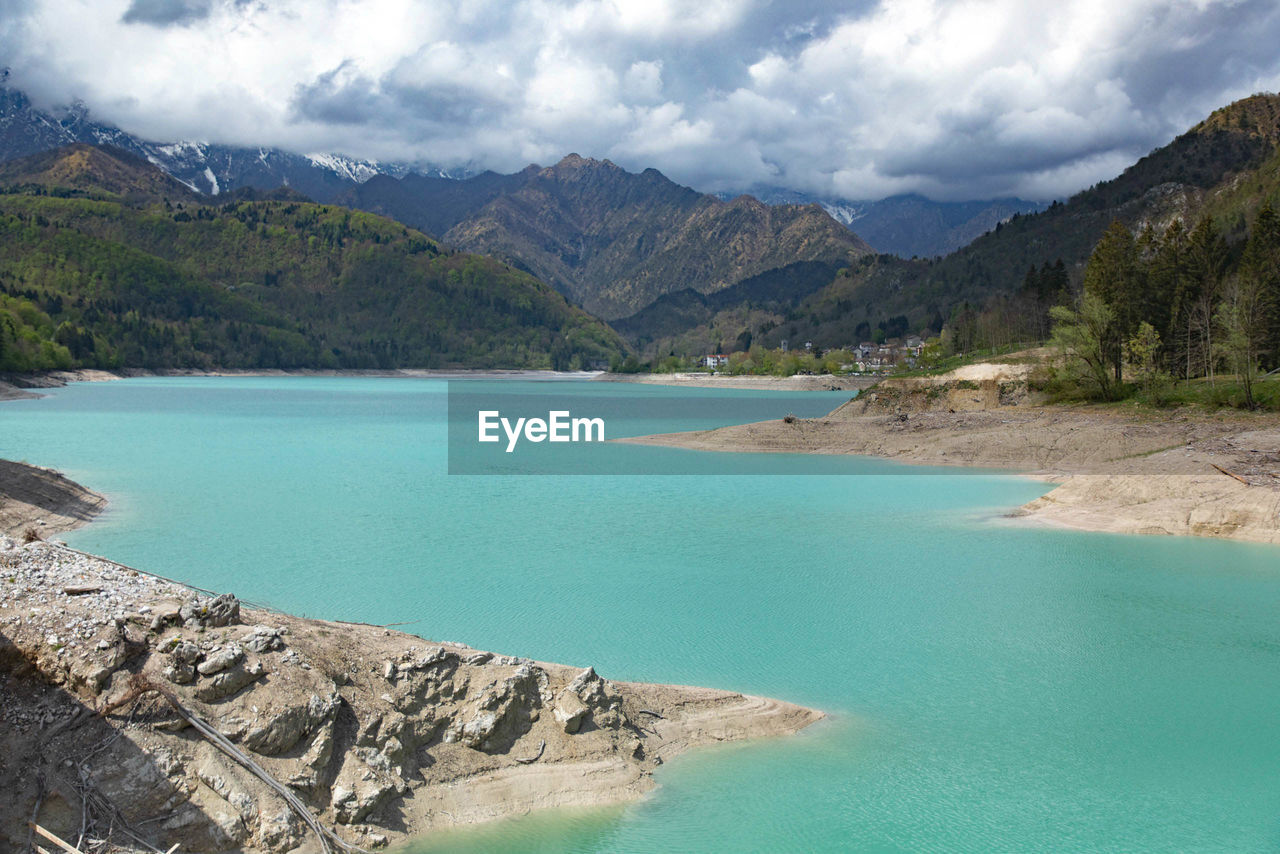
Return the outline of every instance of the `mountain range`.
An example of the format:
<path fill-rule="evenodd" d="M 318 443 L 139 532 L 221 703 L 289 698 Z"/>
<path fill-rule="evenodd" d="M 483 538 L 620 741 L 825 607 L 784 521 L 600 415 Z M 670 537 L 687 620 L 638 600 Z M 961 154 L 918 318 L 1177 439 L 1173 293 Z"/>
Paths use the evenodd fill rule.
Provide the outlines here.
<path fill-rule="evenodd" d="M 539 277 L 596 315 L 609 318 L 632 314 L 665 293 L 689 288 L 708 294 L 790 264 L 818 261 L 822 268 L 799 267 L 820 277 L 802 284 L 809 292 L 830 277 L 830 273 L 871 249 L 815 204 L 769 206 L 747 196 L 725 202 L 674 183 L 652 169 L 636 175 L 609 163 L 570 155 L 548 169 L 533 165 L 513 175 L 444 176 L 411 171 L 409 166 L 352 160 L 333 155 L 297 155 L 272 149 L 248 149 L 193 143 L 158 144 L 141 140 L 109 125 L 93 122 L 82 104 L 55 115 L 36 109 L 22 92 L 0 90 L 0 160 L 38 152 L 75 142 L 106 145 L 146 160 L 194 192 L 214 197 L 246 188 L 272 191 L 284 185 L 308 197 L 387 215 L 464 250 L 492 256 Z"/>
<path fill-rule="evenodd" d="M 769 204 L 819 204 L 835 219 L 856 233 L 879 252 L 907 258 L 943 256 L 961 248 L 1015 215 L 1023 215 L 1043 210 L 1047 205 L 1014 197 L 982 201 L 938 202 L 917 194 L 898 195 L 878 200 L 851 200 L 829 197 L 820 197 L 775 187 L 757 186 L 744 191 Z M 731 194 L 721 194 L 722 199 Z"/>
<path fill-rule="evenodd" d="M 816 261 L 818 279 L 810 282 L 809 291 L 830 277 L 832 271 L 873 250 L 816 204 L 768 205 L 746 195 L 726 202 L 672 182 L 655 169 L 633 174 L 612 163 L 571 154 L 550 168 L 531 166 L 511 176 L 487 173 L 459 182 L 415 176 L 373 178 L 339 198 L 350 206 L 381 213 L 442 236 L 446 243 L 501 259 L 535 274 L 599 317 L 614 319 L 632 314 L 667 293 L 688 289 L 709 295 L 778 269 Z"/>
<path fill-rule="evenodd" d="M 268 147 L 240 147 L 189 141 L 164 143 L 149 141 L 93 119 L 88 108 L 80 102 L 51 112 L 36 108 L 22 91 L 0 87 L 0 160 L 8 160 L 76 143 L 108 145 L 143 158 L 195 191 L 211 196 L 244 187 L 267 191 L 286 185 L 314 200 L 324 202 L 332 201 L 337 195 L 376 175 L 400 176 L 414 172 L 465 177 L 466 171 L 452 173 L 427 165 L 413 165 L 365 160 L 329 153 L 299 154 Z"/>
<path fill-rule="evenodd" d="M 284 184 L 317 201 L 332 202 L 345 195 L 349 202 L 366 196 L 382 212 L 440 238 L 463 218 L 459 210 L 474 211 L 476 197 L 490 201 L 506 188 L 517 189 L 535 166 L 514 175 L 477 174 L 465 169 L 443 169 L 433 165 L 371 161 L 330 153 L 297 154 L 274 148 L 228 146 L 195 141 L 152 142 L 93 119 L 87 106 L 81 103 L 52 110 L 39 110 L 21 91 L 3 87 L 4 77 L 0 72 L 0 160 L 11 159 L 77 142 L 111 145 L 146 159 L 195 190 L 212 195 L 247 186 L 268 192 Z M 811 196 L 776 187 L 760 186 L 719 197 L 726 202 L 740 195 L 753 195 L 767 204 L 817 204 L 879 252 L 908 256 L 930 257 L 954 251 L 1015 213 L 1028 213 L 1042 206 L 1020 199 L 966 202 L 935 202 L 920 196 L 899 196 L 877 201 L 855 201 Z M 431 197 L 440 207 L 439 213 L 416 201 L 419 195 Z M 448 186 L 453 179 L 482 178 L 466 188 Z M 391 179 L 401 179 L 401 186 L 391 185 Z M 357 188 L 372 181 L 366 192 Z"/>
<path fill-rule="evenodd" d="M 623 346 L 612 332 L 558 297 L 549 286 L 612 324 L 646 355 L 809 340 L 824 348 L 907 330 L 934 332 L 959 311 L 974 311 L 1018 292 L 1033 268 L 1078 285 L 1085 261 L 1109 223 L 1118 218 L 1136 231 L 1211 216 L 1229 240 L 1238 239 L 1263 201 L 1280 202 L 1280 96 L 1258 95 L 1225 107 L 1117 176 L 1039 212 L 1025 213 L 1019 200 L 947 208 L 906 196 L 868 207 L 764 202 L 747 195 L 723 200 L 674 183 L 652 168 L 635 174 L 610 162 L 570 155 L 551 167 L 532 165 L 516 173 L 449 177 L 332 158 L 258 152 L 261 173 L 245 168 L 251 150 L 235 149 L 222 173 L 209 166 L 214 146 L 155 146 L 91 121 L 82 109 L 55 118 L 32 107 L 21 94 L 7 89 L 0 100 L 0 156 L 84 135 L 98 146 L 73 145 L 11 163 L 0 170 L 21 251 L 6 293 L 46 309 L 44 318 L 11 313 L 37 342 L 53 338 L 60 323 L 90 329 L 52 297 L 86 298 L 86 282 L 103 280 L 102 268 L 84 269 L 47 291 L 33 285 L 37 258 L 63 258 L 61 242 L 102 241 L 151 256 L 193 288 L 215 287 L 219 300 L 260 326 L 303 336 L 288 347 L 290 363 L 408 365 L 418 358 L 433 364 L 582 364 L 618 355 Z M 833 218 L 830 209 L 852 222 L 893 231 L 893 222 L 931 221 L 934 235 L 995 224 L 964 247 L 940 257 L 910 260 L 876 251 Z M 375 319 L 371 307 L 403 312 L 417 283 L 455 299 L 432 315 L 401 315 L 389 326 Z M 146 235 L 146 222 L 163 234 L 204 234 L 187 245 L 191 260 Z M 233 351 L 201 352 L 198 332 L 180 347 L 184 358 L 209 363 Z M 241 226 L 254 247 L 252 264 L 228 237 Z M 414 320 L 434 325 L 432 336 L 418 337 L 395 325 Z M 329 301 L 323 317 L 302 302 L 304 292 Z M 469 318 L 476 321 L 475 335 L 440 332 Z M 344 331 L 334 303 L 360 318 Z M 320 246 L 330 282 L 307 254 Z M 524 320 L 538 328 L 531 339 L 511 333 Z M 191 177 L 201 164 L 212 173 L 205 187 Z M 275 162 L 299 169 L 297 178 L 267 168 Z M 215 261 L 207 252 L 241 259 L 247 267 Z M 370 302 L 351 289 L 357 281 L 377 295 Z M 324 200 L 321 205 L 304 198 L 307 181 Z M 190 162 L 176 160 L 179 149 L 194 152 Z M 300 279 L 288 265 L 307 268 Z M 163 323 L 188 323 L 176 314 Z"/>

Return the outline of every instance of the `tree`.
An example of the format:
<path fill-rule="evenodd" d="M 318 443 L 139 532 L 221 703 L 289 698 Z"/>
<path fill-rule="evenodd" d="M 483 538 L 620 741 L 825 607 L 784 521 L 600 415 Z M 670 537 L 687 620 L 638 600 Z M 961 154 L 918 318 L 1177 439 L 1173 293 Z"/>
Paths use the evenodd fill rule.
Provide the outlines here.
<path fill-rule="evenodd" d="M 940 337 L 933 337 L 924 342 L 917 363 L 922 369 L 931 369 L 937 367 L 941 362 L 945 355 L 943 342 Z"/>
<path fill-rule="evenodd" d="M 1115 328 L 1115 313 L 1097 293 L 1087 291 L 1082 297 L 1078 312 L 1062 305 L 1053 307 L 1050 314 L 1054 324 L 1050 343 L 1063 354 L 1072 377 L 1088 396 L 1108 400 L 1115 399 L 1120 381 L 1114 377 L 1110 338 Z"/>
<path fill-rule="evenodd" d="M 1147 263 L 1147 287 L 1150 295 L 1147 319 L 1161 334 L 1166 346 L 1166 355 L 1170 366 L 1178 365 L 1182 376 L 1191 377 L 1192 363 L 1191 323 L 1185 322 L 1191 313 L 1190 307 L 1193 299 L 1187 249 L 1187 234 L 1181 220 L 1175 219 L 1164 232 Z"/>
<path fill-rule="evenodd" d="M 1141 309 L 1139 302 L 1137 251 L 1133 234 L 1122 222 L 1114 219 L 1090 256 L 1084 275 L 1084 291 L 1101 301 L 1109 310 L 1112 317 L 1110 326 L 1102 332 L 1101 341 L 1108 361 L 1113 368 L 1115 383 L 1120 383 L 1122 375 L 1122 344 L 1137 324 Z"/>
<path fill-rule="evenodd" d="M 1226 242 L 1214 221 L 1206 215 L 1200 220 L 1188 241 L 1187 254 L 1189 282 L 1186 321 L 1189 326 L 1189 334 L 1198 333 L 1205 374 L 1213 381 L 1216 355 L 1213 341 L 1214 315 L 1218 304 L 1222 280 L 1226 269 L 1229 253 Z"/>
<path fill-rule="evenodd" d="M 1264 283 L 1259 276 L 1243 273 L 1230 278 L 1222 301 L 1214 314 L 1214 322 L 1219 331 L 1217 342 L 1218 356 L 1224 359 L 1240 379 L 1246 408 L 1252 409 L 1256 407 L 1253 391 L 1259 358 L 1267 344 L 1269 314 Z"/>
<path fill-rule="evenodd" d="M 1135 333 L 1126 343 L 1127 358 L 1134 368 L 1141 387 L 1148 393 L 1154 392 L 1161 379 L 1161 372 L 1159 368 L 1159 352 L 1161 348 L 1160 335 L 1153 325 L 1143 320 Z"/>
<path fill-rule="evenodd" d="M 1241 259 L 1240 275 L 1251 279 L 1259 289 L 1260 308 L 1266 316 L 1264 322 L 1267 328 L 1264 350 L 1271 358 L 1272 366 L 1280 362 L 1280 219 L 1271 204 L 1267 203 L 1258 211 Z"/>

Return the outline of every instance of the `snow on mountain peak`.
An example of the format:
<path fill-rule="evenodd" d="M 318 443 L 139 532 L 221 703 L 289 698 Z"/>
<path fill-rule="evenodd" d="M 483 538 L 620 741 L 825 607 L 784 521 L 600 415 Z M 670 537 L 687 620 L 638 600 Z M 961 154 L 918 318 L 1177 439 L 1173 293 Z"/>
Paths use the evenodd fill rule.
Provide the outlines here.
<path fill-rule="evenodd" d="M 205 157 L 205 147 L 203 143 L 191 141 L 180 141 L 173 143 L 155 146 L 156 151 L 170 158 L 180 158 L 188 155 L 200 158 Z"/>
<path fill-rule="evenodd" d="M 314 166 L 326 169 L 340 176 L 358 183 L 362 183 L 380 173 L 379 163 L 371 161 L 357 160 L 329 153 L 310 153 L 303 156 Z"/>

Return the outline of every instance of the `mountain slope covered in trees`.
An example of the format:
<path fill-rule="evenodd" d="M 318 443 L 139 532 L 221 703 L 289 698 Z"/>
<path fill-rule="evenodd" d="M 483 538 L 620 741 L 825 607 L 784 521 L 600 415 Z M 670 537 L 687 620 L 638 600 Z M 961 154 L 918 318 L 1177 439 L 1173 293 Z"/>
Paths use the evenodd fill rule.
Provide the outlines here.
<path fill-rule="evenodd" d="M 0 369 L 15 371 L 77 366 L 279 368 L 494 367 L 572 368 L 610 360 L 624 349 L 617 334 L 529 275 L 488 258 L 448 250 L 425 235 L 379 215 L 301 201 L 230 201 L 220 205 L 202 204 L 149 164 L 111 150 L 79 145 L 4 165 L 0 178 L 0 316 Z"/>
<path fill-rule="evenodd" d="M 1143 158 L 1116 178 L 1099 184 L 1038 214 L 1016 216 L 962 249 L 940 259 L 908 260 L 885 255 L 861 257 L 824 286 L 781 310 L 753 317 L 754 329 L 733 328 L 744 315 L 740 306 L 694 317 L 696 324 L 639 342 L 654 352 L 716 339 L 732 341 L 742 332 L 751 332 L 756 342 L 775 347 L 782 339 L 811 340 L 823 347 L 839 346 L 907 330 L 936 334 L 945 324 L 960 336 L 962 345 L 1006 343 L 1010 336 L 1042 337 L 1048 333 L 1047 309 L 1060 287 L 1080 288 L 1087 259 L 1112 222 L 1118 219 L 1136 235 L 1148 227 L 1160 235 L 1176 220 L 1190 233 L 1203 215 L 1210 215 L 1227 244 L 1240 245 L 1254 216 L 1265 202 L 1280 203 L 1280 95 L 1258 95 L 1224 107 L 1170 143 Z M 1021 317 L 1031 318 L 1029 330 L 1017 327 Z"/>

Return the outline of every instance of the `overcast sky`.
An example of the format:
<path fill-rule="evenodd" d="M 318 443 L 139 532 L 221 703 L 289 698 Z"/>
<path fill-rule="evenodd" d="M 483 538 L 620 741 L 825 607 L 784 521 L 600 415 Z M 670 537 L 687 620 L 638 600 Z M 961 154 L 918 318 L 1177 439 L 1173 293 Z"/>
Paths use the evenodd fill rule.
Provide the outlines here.
<path fill-rule="evenodd" d="M 807 0 L 72 0 L 1 0 L 0 62 L 11 66 L 11 80 L 45 106 L 83 98 L 97 117 L 154 140 L 195 139 L 514 171 L 531 162 L 549 165 L 571 150 L 638 170 L 652 165 L 678 181 L 708 192 L 764 184 L 856 200 L 914 191 L 941 199 L 1063 196 L 1108 177 L 1232 99 L 1280 87 L 1280 3 L 1274 0 L 852 0 L 840 3 Z"/>

